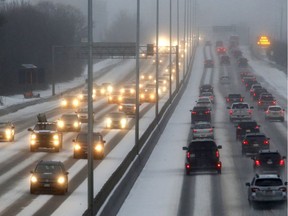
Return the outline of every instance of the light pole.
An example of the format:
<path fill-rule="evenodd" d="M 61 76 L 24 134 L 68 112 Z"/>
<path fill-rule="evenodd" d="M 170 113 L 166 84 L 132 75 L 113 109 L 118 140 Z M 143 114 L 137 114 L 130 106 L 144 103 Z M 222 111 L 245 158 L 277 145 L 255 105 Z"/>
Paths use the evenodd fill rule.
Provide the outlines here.
<path fill-rule="evenodd" d="M 158 64 L 159 58 L 159 48 L 158 50 L 159 42 L 159 0 L 157 0 L 156 3 L 156 96 L 155 113 L 155 117 L 158 124 L 158 118 L 159 106 L 158 108 L 159 96 L 158 92 L 159 84 L 159 78 L 158 80 L 159 74 L 159 62 Z"/>
<path fill-rule="evenodd" d="M 93 104 L 92 100 L 93 82 L 93 69 L 92 54 L 93 36 L 93 32 L 92 28 L 93 28 L 92 4 L 92 0 L 88 0 L 88 50 L 89 54 L 88 59 L 88 138 L 88 160 L 87 164 L 88 172 L 88 180 L 87 178 L 88 186 L 88 212 L 89 212 L 91 216 L 93 215 L 94 208 L 93 201 L 94 195 L 93 168 Z"/>
<path fill-rule="evenodd" d="M 170 28 L 169 26 L 170 32 L 169 30 L 170 34 L 169 32 L 170 38 L 170 42 L 169 47 L 170 45 L 169 54 L 169 100 L 171 104 L 172 100 L 172 97 L 171 99 L 172 93 L 172 78 L 171 80 L 172 72 L 172 0 L 170 0 L 170 8 L 169 6 L 170 14 L 169 24 Z"/>

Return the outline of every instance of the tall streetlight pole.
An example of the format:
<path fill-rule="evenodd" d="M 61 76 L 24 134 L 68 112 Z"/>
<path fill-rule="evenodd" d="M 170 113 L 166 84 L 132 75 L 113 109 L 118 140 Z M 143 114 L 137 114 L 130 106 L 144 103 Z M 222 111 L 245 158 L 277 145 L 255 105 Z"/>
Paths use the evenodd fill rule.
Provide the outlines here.
<path fill-rule="evenodd" d="M 155 113 L 156 120 L 158 123 L 158 119 L 159 105 L 158 107 L 159 97 L 158 91 L 159 85 L 158 81 L 159 75 L 159 48 L 158 50 L 159 42 L 159 0 L 157 0 L 156 3 L 156 96 Z"/>
<path fill-rule="evenodd" d="M 184 5 L 184 55 L 183 70 L 183 78 L 184 80 L 185 72 L 187 69 L 187 64 L 186 66 L 187 60 L 187 35 L 186 37 L 187 31 L 187 12 L 186 14 L 187 8 L 187 0 L 185 0 Z"/>
<path fill-rule="evenodd" d="M 93 212 L 94 208 L 93 203 L 94 194 L 93 171 L 93 104 L 92 100 L 93 82 L 93 70 L 92 53 L 93 37 L 92 24 L 93 20 L 92 13 L 92 0 L 88 0 L 88 49 L 89 54 L 88 59 L 88 166 L 87 164 L 88 170 L 88 212 L 89 212 L 91 216 L 94 215 Z"/>
<path fill-rule="evenodd" d="M 170 28 L 169 26 L 170 32 L 169 30 L 170 34 L 169 32 L 170 37 L 170 41 L 169 58 L 169 100 L 171 104 L 172 100 L 172 78 L 171 80 L 172 72 L 172 0 L 170 0 L 170 9 L 169 7 L 170 13 L 170 17 L 169 21 L 170 25 L 169 24 Z"/>
<path fill-rule="evenodd" d="M 135 143 L 137 151 L 137 155 L 139 155 L 139 115 L 139 75 L 140 71 L 139 60 L 139 50 L 140 44 L 139 46 L 140 40 L 140 0 L 137 0 L 137 18 L 136 43 L 136 112 L 135 119 L 136 117 L 135 126 Z"/>

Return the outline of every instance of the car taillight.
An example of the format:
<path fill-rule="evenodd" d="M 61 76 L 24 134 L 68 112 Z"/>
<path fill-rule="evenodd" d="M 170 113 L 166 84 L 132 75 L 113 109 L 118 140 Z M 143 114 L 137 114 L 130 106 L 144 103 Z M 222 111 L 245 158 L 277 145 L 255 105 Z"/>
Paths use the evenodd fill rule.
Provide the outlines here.
<path fill-rule="evenodd" d="M 259 160 L 255 160 L 255 166 L 260 166 L 260 161 Z"/>
<path fill-rule="evenodd" d="M 282 158 L 279 163 L 280 166 L 284 166 L 285 164 L 285 162 Z"/>
<path fill-rule="evenodd" d="M 213 132 L 213 131 L 212 127 L 210 130 L 209 128 L 209 132 Z"/>
<path fill-rule="evenodd" d="M 252 110 L 248 110 L 248 112 L 251 116 L 252 113 Z"/>
<path fill-rule="evenodd" d="M 188 157 L 186 158 L 190 158 L 190 152 L 187 152 L 186 156 Z"/>
<path fill-rule="evenodd" d="M 193 133 L 196 133 L 198 131 L 195 129 L 193 129 Z"/>
<path fill-rule="evenodd" d="M 242 79 L 242 82 L 244 82 L 244 79 Z"/>
<path fill-rule="evenodd" d="M 248 143 L 248 141 L 247 140 L 243 140 L 242 143 L 243 145 L 247 145 Z"/>
<path fill-rule="evenodd" d="M 209 114 L 210 113 L 209 109 L 208 111 L 205 111 L 205 114 Z"/>
<path fill-rule="evenodd" d="M 276 105 L 276 101 L 273 101 L 273 104 Z"/>
<path fill-rule="evenodd" d="M 282 187 L 278 189 L 282 191 L 282 192 L 286 192 L 287 190 L 287 188 L 286 187 Z"/>
<path fill-rule="evenodd" d="M 186 164 L 186 169 L 190 169 L 190 164 Z"/>
<path fill-rule="evenodd" d="M 232 115 L 233 114 L 233 110 L 229 110 L 229 114 Z"/>
<path fill-rule="evenodd" d="M 192 111 L 192 115 L 196 115 L 198 113 L 196 111 Z"/>
<path fill-rule="evenodd" d="M 259 129 L 259 128 L 258 124 L 256 127 L 255 125 L 255 129 Z"/>
<path fill-rule="evenodd" d="M 264 140 L 264 142 L 262 142 L 266 145 L 269 144 L 269 140 Z"/>
<path fill-rule="evenodd" d="M 259 191 L 259 188 L 251 188 L 251 191 L 254 192 Z"/>
<path fill-rule="evenodd" d="M 218 162 L 217 164 L 217 168 L 220 169 L 222 166 L 221 162 Z"/>
<path fill-rule="evenodd" d="M 216 157 L 219 158 L 219 151 L 216 151 Z"/>
<path fill-rule="evenodd" d="M 256 94 L 256 93 L 254 93 L 253 95 L 255 98 Z"/>
<path fill-rule="evenodd" d="M 243 98 L 240 98 L 240 102 L 243 102 Z"/>
<path fill-rule="evenodd" d="M 258 104 L 261 104 L 261 101 L 258 101 Z"/>
<path fill-rule="evenodd" d="M 237 129 L 241 129 L 240 125 L 239 127 L 238 125 Z"/>
<path fill-rule="evenodd" d="M 266 114 L 269 114 L 271 112 L 268 110 L 267 109 Z"/>
<path fill-rule="evenodd" d="M 228 98 L 225 100 L 228 102 L 231 100 Z"/>

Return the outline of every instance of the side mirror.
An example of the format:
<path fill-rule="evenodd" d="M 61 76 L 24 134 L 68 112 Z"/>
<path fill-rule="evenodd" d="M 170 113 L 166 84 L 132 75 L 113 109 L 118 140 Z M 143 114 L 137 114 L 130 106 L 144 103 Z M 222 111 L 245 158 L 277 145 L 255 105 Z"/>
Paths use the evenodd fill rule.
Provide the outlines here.
<path fill-rule="evenodd" d="M 32 128 L 28 128 L 27 131 L 32 132 L 33 131 Z"/>
<path fill-rule="evenodd" d="M 218 145 L 217 147 L 218 149 L 222 149 L 222 145 Z"/>
<path fill-rule="evenodd" d="M 245 185 L 248 186 L 252 185 L 248 182 L 247 181 Z"/>
<path fill-rule="evenodd" d="M 182 147 L 182 150 L 186 150 L 187 152 L 188 148 L 189 147 Z"/>

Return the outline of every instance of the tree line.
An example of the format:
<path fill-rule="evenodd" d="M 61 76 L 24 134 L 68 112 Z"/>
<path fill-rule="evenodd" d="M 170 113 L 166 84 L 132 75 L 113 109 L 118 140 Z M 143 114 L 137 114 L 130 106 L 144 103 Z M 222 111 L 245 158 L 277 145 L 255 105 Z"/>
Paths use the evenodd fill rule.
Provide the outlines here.
<path fill-rule="evenodd" d="M 19 84 L 19 70 L 22 64 L 32 64 L 43 70 L 45 75 L 45 83 L 37 87 L 46 88 L 50 82 L 52 78 L 51 74 L 52 70 L 52 46 L 70 46 L 79 42 L 83 36 L 84 17 L 79 10 L 67 5 L 44 2 L 34 5 L 25 2 L 17 3 L 13 3 L 5 4 L 0 10 L 0 95 L 4 95 L 18 93 L 22 93 L 29 88 L 34 87 L 27 85 L 24 86 Z M 71 50 L 63 48 L 64 49 L 55 49 L 55 54 L 54 58 L 55 62 L 55 71 L 54 78 L 56 82 L 67 81 L 81 74 L 86 63 L 73 54 Z"/>

